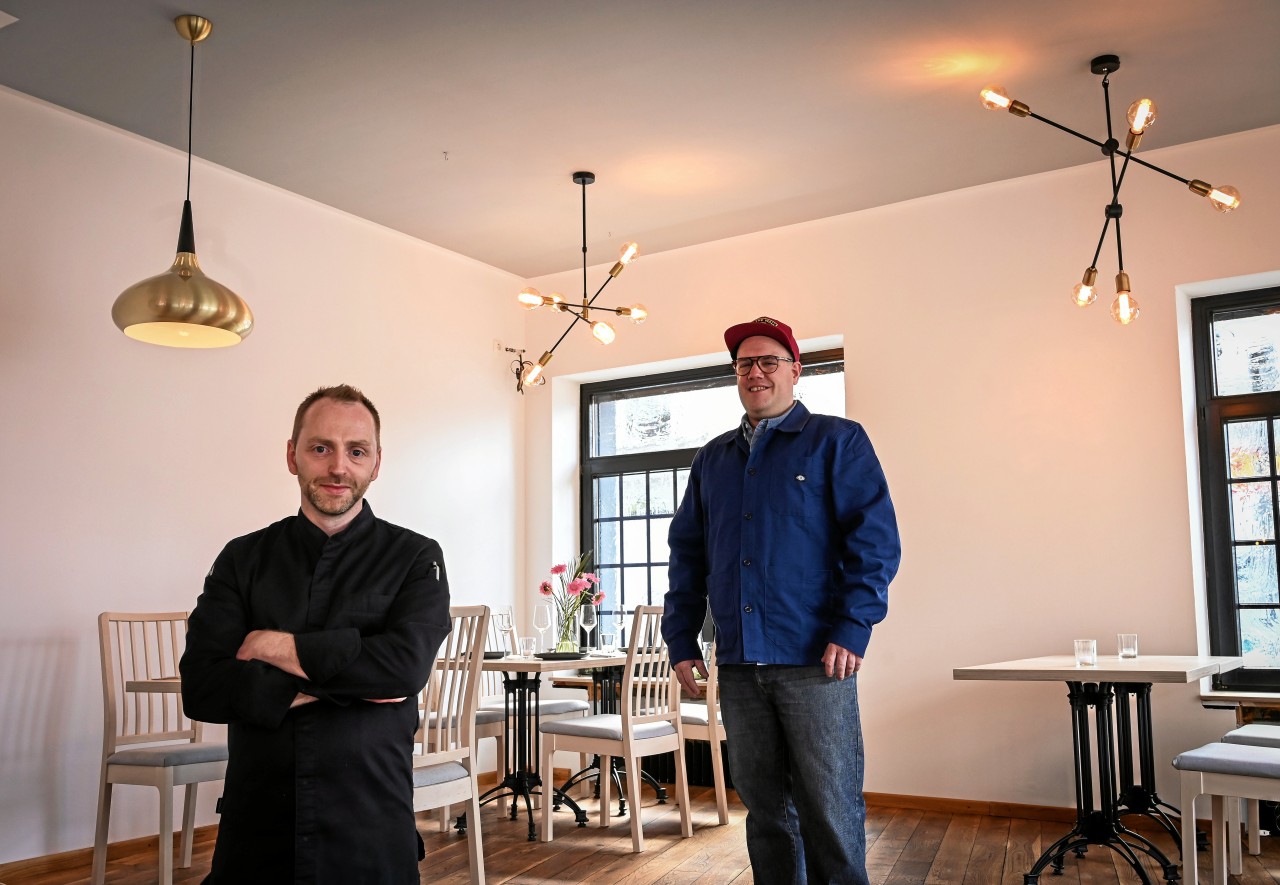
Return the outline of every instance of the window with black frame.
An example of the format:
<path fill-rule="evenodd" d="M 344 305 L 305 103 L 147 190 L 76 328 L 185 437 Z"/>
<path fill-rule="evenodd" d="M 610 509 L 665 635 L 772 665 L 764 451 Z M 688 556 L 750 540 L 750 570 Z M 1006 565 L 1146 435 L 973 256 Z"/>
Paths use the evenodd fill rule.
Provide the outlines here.
<path fill-rule="evenodd" d="M 1215 678 L 1215 687 L 1255 691 L 1280 691 L 1280 577 L 1277 572 L 1277 525 L 1280 514 L 1280 287 L 1192 300 L 1192 312 L 1205 536 L 1208 616 L 1211 654 L 1243 655 L 1246 667 Z"/>
<path fill-rule="evenodd" d="M 601 613 L 604 633 L 616 633 L 619 643 L 627 614 L 638 605 L 660 604 L 667 588 L 668 528 L 683 495 L 694 455 L 704 443 L 739 424 L 743 411 L 736 392 L 736 379 L 726 357 L 723 366 L 582 385 L 581 393 L 581 549 L 593 551 L 594 569 L 606 594 Z M 842 349 L 802 354 L 803 372 L 795 394 L 813 412 L 844 415 L 844 370 Z"/>

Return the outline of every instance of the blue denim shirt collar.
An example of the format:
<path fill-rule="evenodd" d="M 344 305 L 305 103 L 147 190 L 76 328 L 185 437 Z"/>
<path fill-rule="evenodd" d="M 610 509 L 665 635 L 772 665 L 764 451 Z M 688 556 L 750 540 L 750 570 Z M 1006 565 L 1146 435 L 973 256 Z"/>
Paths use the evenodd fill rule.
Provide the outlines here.
<path fill-rule="evenodd" d="M 740 425 L 742 436 L 750 448 L 754 447 L 756 441 L 771 429 L 787 429 L 797 432 L 803 425 L 802 421 L 799 426 L 783 427 L 798 405 L 799 400 L 793 400 L 792 404 L 785 412 L 778 416 L 762 419 L 753 427 L 750 422 L 749 416 L 744 413 Z"/>

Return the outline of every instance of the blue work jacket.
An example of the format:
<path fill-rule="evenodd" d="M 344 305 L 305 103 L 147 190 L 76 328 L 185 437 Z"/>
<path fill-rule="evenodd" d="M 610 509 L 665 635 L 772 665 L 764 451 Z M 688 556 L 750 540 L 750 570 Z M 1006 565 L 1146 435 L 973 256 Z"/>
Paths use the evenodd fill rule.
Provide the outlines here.
<path fill-rule="evenodd" d="M 887 589 L 900 563 L 900 540 L 885 477 L 865 430 L 857 423 L 839 417 L 812 414 L 799 401 L 781 423 L 768 429 L 752 449 L 738 428 L 707 443 L 694 458 L 686 491 L 669 530 L 670 559 L 663 631 L 673 662 L 702 658 L 698 637 L 708 602 L 716 625 L 717 659 L 723 664 L 750 663 L 805 665 L 819 664 L 829 642 L 864 656 L 873 626 L 887 614 Z"/>

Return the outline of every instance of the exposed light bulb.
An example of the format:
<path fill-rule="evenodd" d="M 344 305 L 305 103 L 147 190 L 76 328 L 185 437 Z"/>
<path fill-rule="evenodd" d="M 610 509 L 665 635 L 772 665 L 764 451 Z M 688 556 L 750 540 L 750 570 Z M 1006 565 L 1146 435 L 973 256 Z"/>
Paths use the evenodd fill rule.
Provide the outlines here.
<path fill-rule="evenodd" d="M 632 305 L 625 309 L 630 320 L 636 325 L 643 324 L 648 317 L 648 312 L 646 307 L 642 304 L 637 303 Z"/>
<path fill-rule="evenodd" d="M 540 381 L 544 368 L 542 364 L 538 363 L 530 363 L 525 369 L 521 377 L 521 382 L 523 386 L 528 386 L 536 384 Z"/>
<path fill-rule="evenodd" d="M 565 297 L 560 293 L 554 292 L 545 297 L 543 301 L 554 309 L 561 311 L 565 310 Z"/>
<path fill-rule="evenodd" d="M 611 325 L 603 321 L 596 321 L 591 323 L 593 336 L 603 345 L 607 345 L 613 342 L 616 336 L 616 332 Z"/>
<path fill-rule="evenodd" d="M 1155 122 L 1157 117 L 1157 108 L 1154 102 L 1147 98 L 1141 98 L 1130 105 L 1127 112 L 1127 116 L 1130 126 L 1130 131 L 1136 134 L 1141 134 Z"/>
<path fill-rule="evenodd" d="M 519 292 L 517 296 L 518 302 L 526 308 L 531 310 L 544 305 L 544 298 L 536 288 L 531 287 L 527 287 Z"/>
<path fill-rule="evenodd" d="M 625 265 L 639 257 L 639 247 L 637 243 L 633 242 L 628 242 L 621 247 L 618 261 Z"/>
<path fill-rule="evenodd" d="M 1004 110 L 1009 108 L 1012 102 L 1003 86 L 993 84 L 985 87 L 980 91 L 980 97 L 983 107 L 990 110 Z"/>
<path fill-rule="evenodd" d="M 1116 277 L 1117 295 L 1111 306 L 1111 316 L 1122 325 L 1128 325 L 1138 318 L 1139 312 L 1139 306 L 1137 300 L 1132 297 L 1128 274 L 1124 272 L 1119 272 Z"/>
<path fill-rule="evenodd" d="M 1240 205 L 1240 195 L 1237 189 L 1229 185 L 1215 188 L 1208 193 L 1208 199 L 1215 210 L 1224 213 L 1232 211 Z"/>
<path fill-rule="evenodd" d="M 1096 301 L 1097 293 L 1094 285 L 1096 281 L 1097 268 L 1092 266 L 1086 269 L 1081 282 L 1074 287 L 1072 291 L 1073 303 L 1080 307 L 1087 307 Z"/>

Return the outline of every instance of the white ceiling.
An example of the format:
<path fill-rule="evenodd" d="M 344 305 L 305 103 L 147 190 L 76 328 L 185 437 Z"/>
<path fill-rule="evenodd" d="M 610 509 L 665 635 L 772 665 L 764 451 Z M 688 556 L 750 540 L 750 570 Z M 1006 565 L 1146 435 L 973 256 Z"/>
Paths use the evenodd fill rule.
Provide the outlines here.
<path fill-rule="evenodd" d="M 213 19 L 213 35 L 196 49 L 195 155 L 526 277 L 580 265 L 580 191 L 569 178 L 577 168 L 596 172 L 598 182 L 587 190 L 591 262 L 607 263 L 623 240 L 636 239 L 650 253 L 1099 159 L 1098 149 L 1037 122 L 981 110 L 976 91 L 995 80 L 1037 112 L 1100 139 L 1105 131 L 1100 80 L 1087 69 L 1093 55 L 1117 53 L 1123 65 L 1110 79 L 1116 121 L 1140 94 L 1155 99 L 1161 112 L 1142 149 L 1161 147 L 1280 123 L 1280 3 L 1275 0 L 1077 0 L 1071 4 L 1030 0 L 789 0 L 632 0 L 267 0 L 201 0 L 189 7 L 171 0 L 0 0 L 16 21 L 0 29 L 0 84 L 184 150 L 189 48 L 171 26 L 174 15 L 191 11 Z M 1250 189 L 1227 169 L 1169 170 L 1183 176 Z M 196 175 L 192 195 L 198 214 L 202 183 Z M 174 181 L 175 204 L 185 182 Z"/>

